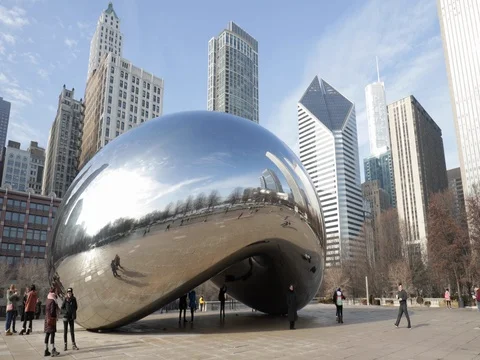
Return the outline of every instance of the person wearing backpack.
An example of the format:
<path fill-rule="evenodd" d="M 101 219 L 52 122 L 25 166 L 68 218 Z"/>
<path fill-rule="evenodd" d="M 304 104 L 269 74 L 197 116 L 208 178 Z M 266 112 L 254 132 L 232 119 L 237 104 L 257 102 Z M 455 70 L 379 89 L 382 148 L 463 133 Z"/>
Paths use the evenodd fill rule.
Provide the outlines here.
<path fill-rule="evenodd" d="M 67 294 L 65 298 L 61 308 L 64 313 L 63 319 L 64 329 L 64 351 L 67 351 L 67 343 L 68 327 L 70 327 L 70 331 L 72 344 L 72 350 L 79 350 L 77 346 L 76 346 L 74 330 L 74 321 L 76 318 L 76 314 L 78 307 L 76 298 L 73 294 L 73 288 L 67 288 Z"/>
<path fill-rule="evenodd" d="M 340 287 L 335 292 L 333 296 L 333 301 L 336 306 L 337 310 L 337 322 L 339 323 L 343 323 L 343 300 L 345 300 L 345 297 L 342 292 Z"/>

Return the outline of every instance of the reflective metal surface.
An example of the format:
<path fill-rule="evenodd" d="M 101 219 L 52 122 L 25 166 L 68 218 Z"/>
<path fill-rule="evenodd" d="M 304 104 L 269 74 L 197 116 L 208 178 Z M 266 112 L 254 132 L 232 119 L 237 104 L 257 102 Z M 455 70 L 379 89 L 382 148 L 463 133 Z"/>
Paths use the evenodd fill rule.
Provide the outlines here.
<path fill-rule="evenodd" d="M 298 308 L 305 306 L 315 294 L 322 280 L 325 260 L 325 239 L 323 219 L 318 199 L 310 179 L 294 153 L 269 131 L 248 120 L 218 112 L 185 112 L 162 117 L 148 122 L 114 140 L 99 152 L 81 171 L 63 199 L 52 233 L 50 253 L 48 261 L 50 279 L 62 294 L 72 286 L 78 302 L 77 323 L 88 329 L 112 329 L 140 319 L 211 278 L 219 286 L 226 284 L 229 295 L 260 311 L 273 314 L 287 313 L 286 294 L 290 282 L 296 286 Z M 111 265 L 117 254 L 121 260 L 115 277 Z"/>

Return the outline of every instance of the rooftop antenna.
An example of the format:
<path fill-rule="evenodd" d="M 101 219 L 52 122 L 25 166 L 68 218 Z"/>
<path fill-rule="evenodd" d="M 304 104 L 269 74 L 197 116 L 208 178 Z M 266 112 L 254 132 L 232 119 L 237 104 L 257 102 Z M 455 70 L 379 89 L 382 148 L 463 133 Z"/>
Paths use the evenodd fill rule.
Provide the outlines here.
<path fill-rule="evenodd" d="M 380 82 L 379 66 L 378 63 L 378 56 L 376 56 L 376 62 L 377 74 L 378 82 Z"/>

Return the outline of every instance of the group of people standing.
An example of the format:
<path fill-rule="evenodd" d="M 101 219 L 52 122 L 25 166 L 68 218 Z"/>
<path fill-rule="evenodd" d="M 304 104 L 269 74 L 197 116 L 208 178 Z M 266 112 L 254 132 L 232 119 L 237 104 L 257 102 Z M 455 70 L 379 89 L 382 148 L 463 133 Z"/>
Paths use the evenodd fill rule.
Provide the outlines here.
<path fill-rule="evenodd" d="M 179 324 L 182 320 L 182 312 L 183 314 L 183 321 L 188 322 L 186 318 L 186 311 L 188 306 L 190 308 L 191 316 L 191 322 L 195 321 L 194 320 L 194 313 L 197 308 L 197 303 L 196 294 L 195 290 L 192 290 L 186 294 L 182 295 L 179 299 Z M 224 284 L 220 289 L 218 299 L 220 302 L 220 316 L 222 320 L 225 319 L 225 305 L 227 288 Z M 200 311 L 203 311 L 205 306 L 205 301 L 203 295 L 199 299 Z M 188 305 L 187 302 L 187 296 L 188 298 Z"/>
<path fill-rule="evenodd" d="M 72 350 L 78 350 L 75 340 L 74 325 L 78 305 L 72 288 L 68 288 L 65 298 L 60 307 L 58 297 L 54 287 L 51 287 L 47 296 L 45 311 L 44 329 L 45 335 L 45 356 L 50 356 L 54 357 L 59 355 L 55 345 L 55 335 L 57 331 L 57 322 L 60 312 L 63 312 L 64 334 L 64 351 L 67 351 L 67 337 L 69 327 L 72 344 Z M 32 325 L 39 301 L 35 285 L 30 285 L 24 299 L 23 309 L 24 313 L 23 326 L 19 335 L 28 335 L 32 333 Z M 13 283 L 7 291 L 7 314 L 5 326 L 5 336 L 16 334 L 15 327 L 15 318 L 17 315 L 17 303 L 20 299 L 18 292 Z M 49 341 L 51 346 L 51 353 L 49 350 Z"/>

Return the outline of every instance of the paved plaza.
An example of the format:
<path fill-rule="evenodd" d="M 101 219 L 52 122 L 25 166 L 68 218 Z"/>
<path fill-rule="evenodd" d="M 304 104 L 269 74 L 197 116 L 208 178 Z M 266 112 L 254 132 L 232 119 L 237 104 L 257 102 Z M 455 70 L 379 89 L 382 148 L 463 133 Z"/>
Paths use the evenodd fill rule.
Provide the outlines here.
<path fill-rule="evenodd" d="M 56 342 L 61 357 L 73 359 L 200 359 L 312 359 L 402 359 L 480 359 L 480 313 L 470 309 L 441 309 L 415 308 L 410 311 L 413 328 L 408 330 L 404 319 L 397 330 L 393 325 L 398 308 L 355 306 L 344 308 L 344 325 L 335 324 L 334 306 L 316 304 L 308 306 L 299 312 L 300 318 L 295 331 L 288 330 L 287 318 L 269 316 L 245 310 L 228 312 L 225 323 L 221 324 L 218 315 L 212 312 L 197 314 L 194 323 L 178 324 L 177 313 L 154 314 L 136 323 L 110 333 L 93 333 L 77 328 L 77 341 L 80 351 L 63 351 L 63 333 L 57 333 Z M 28 336 L 4 336 L 3 330 L 0 340 L 0 360 L 42 359 L 44 348 L 43 320 L 35 320 L 33 334 Z M 64 326 L 59 322 L 59 328 Z"/>

